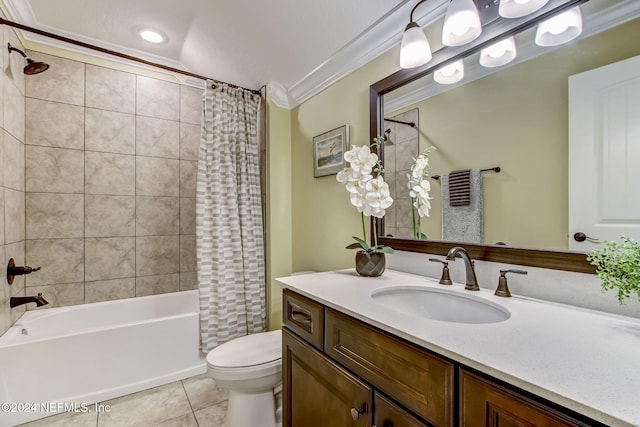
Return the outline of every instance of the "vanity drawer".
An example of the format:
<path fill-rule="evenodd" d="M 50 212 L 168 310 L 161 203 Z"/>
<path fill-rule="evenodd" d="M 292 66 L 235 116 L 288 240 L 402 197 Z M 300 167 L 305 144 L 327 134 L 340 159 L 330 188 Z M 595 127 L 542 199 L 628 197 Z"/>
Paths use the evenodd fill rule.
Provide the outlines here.
<path fill-rule="evenodd" d="M 321 351 L 323 349 L 324 317 L 324 310 L 322 305 L 290 290 L 284 288 L 283 293 L 283 323 L 292 331 Z"/>
<path fill-rule="evenodd" d="M 454 365 L 450 362 L 429 353 L 377 329 L 327 308 L 325 314 L 325 353 L 370 383 L 376 388 L 402 402 L 406 407 L 436 426 L 453 426 L 454 374 Z"/>

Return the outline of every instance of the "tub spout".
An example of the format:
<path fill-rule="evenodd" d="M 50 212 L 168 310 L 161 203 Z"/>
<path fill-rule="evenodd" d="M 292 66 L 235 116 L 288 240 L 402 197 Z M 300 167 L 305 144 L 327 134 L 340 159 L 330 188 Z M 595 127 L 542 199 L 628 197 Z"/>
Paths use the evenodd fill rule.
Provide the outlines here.
<path fill-rule="evenodd" d="M 37 296 L 15 297 L 10 297 L 10 307 L 13 308 L 17 306 L 33 302 L 37 304 L 35 306 L 40 307 L 49 303 L 43 298 L 42 293 L 38 293 Z"/>

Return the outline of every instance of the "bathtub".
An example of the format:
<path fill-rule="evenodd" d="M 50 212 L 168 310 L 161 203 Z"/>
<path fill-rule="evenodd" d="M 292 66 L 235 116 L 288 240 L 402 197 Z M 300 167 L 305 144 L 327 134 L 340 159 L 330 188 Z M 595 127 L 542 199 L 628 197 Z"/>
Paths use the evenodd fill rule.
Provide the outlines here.
<path fill-rule="evenodd" d="M 31 311 L 26 312 L 0 339 L 0 426 L 11 426 L 66 411 L 83 412 L 96 409 L 95 403 L 168 383 L 206 372 L 206 359 L 199 349 L 199 302 L 198 291 L 187 291 L 121 300 Z"/>

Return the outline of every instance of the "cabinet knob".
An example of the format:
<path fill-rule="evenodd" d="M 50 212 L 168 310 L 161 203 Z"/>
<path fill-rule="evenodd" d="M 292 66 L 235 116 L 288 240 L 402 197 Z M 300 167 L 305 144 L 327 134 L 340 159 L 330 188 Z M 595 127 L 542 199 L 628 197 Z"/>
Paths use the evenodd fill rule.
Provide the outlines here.
<path fill-rule="evenodd" d="M 359 419 L 361 414 L 365 413 L 366 411 L 366 404 L 364 404 L 361 409 L 358 409 L 354 407 L 352 407 L 350 411 L 351 415 L 351 416 L 354 421 Z"/>

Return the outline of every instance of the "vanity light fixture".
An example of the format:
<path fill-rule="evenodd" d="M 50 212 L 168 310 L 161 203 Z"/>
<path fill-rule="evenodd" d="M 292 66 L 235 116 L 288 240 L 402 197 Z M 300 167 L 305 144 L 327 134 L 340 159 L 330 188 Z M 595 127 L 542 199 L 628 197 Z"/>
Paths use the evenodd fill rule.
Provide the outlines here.
<path fill-rule="evenodd" d="M 437 83 L 444 84 L 453 84 L 459 82 L 464 76 L 464 67 L 463 60 L 461 59 L 436 70 L 433 75 L 434 79 Z"/>
<path fill-rule="evenodd" d="M 161 33 L 155 30 L 149 29 L 143 29 L 139 31 L 139 33 L 140 37 L 147 41 L 151 43 L 157 44 L 162 43 L 166 41 L 166 36 L 165 36 Z"/>
<path fill-rule="evenodd" d="M 445 46 L 460 46 L 475 40 L 481 33 L 482 29 L 480 19 L 477 8 L 473 0 L 451 0 L 448 6 L 443 27 L 442 41 Z"/>
<path fill-rule="evenodd" d="M 490 68 L 506 65 L 515 59 L 516 55 L 516 47 L 513 35 L 507 38 L 499 41 L 486 48 L 482 49 L 480 55 L 479 62 L 482 66 Z"/>
<path fill-rule="evenodd" d="M 582 18 L 579 6 L 570 9 L 548 19 L 542 22 L 538 25 L 535 37 L 535 43 L 540 46 L 546 47 L 555 46 L 568 42 L 579 36 L 582 32 Z"/>
<path fill-rule="evenodd" d="M 538 10 L 548 3 L 548 0 L 500 0 L 498 12 L 500 16 L 507 18 L 515 18 L 525 16 Z"/>
<path fill-rule="evenodd" d="M 429 62 L 432 57 L 432 52 L 427 37 L 423 31 L 413 19 L 413 14 L 418 6 L 427 0 L 421 0 L 413 8 L 410 15 L 410 22 L 406 27 L 402 38 L 400 56 L 400 68 L 411 68 L 423 65 Z"/>

